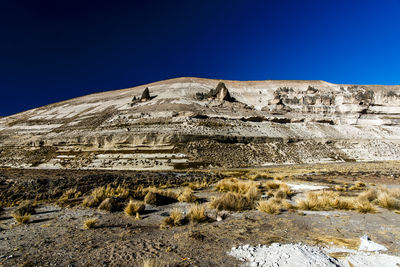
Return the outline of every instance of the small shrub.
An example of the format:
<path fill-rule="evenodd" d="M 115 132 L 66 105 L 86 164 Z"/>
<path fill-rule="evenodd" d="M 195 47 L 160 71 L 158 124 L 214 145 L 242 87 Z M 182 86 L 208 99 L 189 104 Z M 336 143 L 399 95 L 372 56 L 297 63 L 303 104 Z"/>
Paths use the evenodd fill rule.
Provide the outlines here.
<path fill-rule="evenodd" d="M 178 200 L 180 202 L 195 202 L 197 199 L 195 195 L 193 193 L 192 188 L 191 190 L 188 186 L 187 188 L 185 188 L 183 192 L 179 195 Z"/>
<path fill-rule="evenodd" d="M 31 218 L 31 214 L 30 213 L 26 213 L 22 215 L 20 214 L 15 214 L 15 213 L 12 215 L 15 220 L 20 224 L 25 224 L 29 222 Z"/>
<path fill-rule="evenodd" d="M 130 200 L 128 204 L 126 206 L 124 210 L 125 214 L 126 214 L 129 216 L 134 216 L 139 217 L 140 212 L 145 210 L 145 205 L 144 203 L 140 201 L 136 201 Z"/>
<path fill-rule="evenodd" d="M 91 219 L 86 219 L 84 222 L 84 228 L 86 229 L 90 229 L 95 228 L 98 222 L 98 219 L 96 218 L 89 218 Z"/>
<path fill-rule="evenodd" d="M 205 213 L 205 208 L 203 205 L 197 204 L 192 204 L 189 208 L 188 212 L 187 217 L 191 222 L 194 222 L 199 223 L 204 221 L 208 218 L 206 214 Z"/>

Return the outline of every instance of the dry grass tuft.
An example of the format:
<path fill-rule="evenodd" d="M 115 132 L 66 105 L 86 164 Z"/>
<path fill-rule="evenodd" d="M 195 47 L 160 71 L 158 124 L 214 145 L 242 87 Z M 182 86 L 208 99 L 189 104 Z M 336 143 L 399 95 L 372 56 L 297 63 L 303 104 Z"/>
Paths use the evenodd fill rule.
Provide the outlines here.
<path fill-rule="evenodd" d="M 322 191 L 307 192 L 305 199 L 297 200 L 297 208 L 305 210 L 330 210 L 334 209 L 345 210 L 355 210 L 361 213 L 376 213 L 376 208 L 371 204 L 369 199 L 373 199 L 375 195 L 375 192 L 371 190 L 363 193 L 359 196 L 357 198 L 353 197 L 342 197 L 336 192 L 322 190 Z"/>
<path fill-rule="evenodd" d="M 31 214 L 30 213 L 26 213 L 21 215 L 22 214 L 15 214 L 15 213 L 11 216 L 20 224 L 25 224 L 29 222 L 31 218 Z"/>
<path fill-rule="evenodd" d="M 279 188 L 281 183 L 273 181 L 267 181 L 264 185 L 265 189 L 270 190 L 275 190 Z"/>
<path fill-rule="evenodd" d="M 246 198 L 250 201 L 255 201 L 260 199 L 261 197 L 261 192 L 257 187 L 253 186 L 252 187 L 251 186 L 245 195 Z"/>
<path fill-rule="evenodd" d="M 214 208 L 218 210 L 240 211 L 252 209 L 254 205 L 254 201 L 246 196 L 238 193 L 228 192 L 229 193 L 225 193 L 221 196 L 216 198 L 213 198 L 211 202 L 209 204 L 210 208 Z"/>
<path fill-rule="evenodd" d="M 394 210 L 400 210 L 400 200 L 390 195 L 390 193 L 385 192 L 381 192 L 383 193 L 380 193 L 377 199 L 376 203 L 380 206 L 387 209 Z"/>
<path fill-rule="evenodd" d="M 358 196 L 358 200 L 360 201 L 367 202 L 365 201 L 371 202 L 378 198 L 378 194 L 379 192 L 375 188 L 371 188 L 368 190 L 363 192 Z"/>
<path fill-rule="evenodd" d="M 179 196 L 177 199 L 180 202 L 194 202 L 198 199 L 197 198 L 193 193 L 192 189 L 191 189 L 188 187 L 187 186 Z"/>
<path fill-rule="evenodd" d="M 98 222 L 98 219 L 96 218 L 89 218 L 91 219 L 86 219 L 84 222 L 84 228 L 86 229 L 90 229 L 95 228 Z"/>
<path fill-rule="evenodd" d="M 113 197 L 111 197 L 103 200 L 98 207 L 98 209 L 110 212 L 113 212 L 119 210 L 120 206 L 117 199 Z"/>
<path fill-rule="evenodd" d="M 356 201 L 355 201 L 353 205 L 354 205 L 354 209 L 361 213 L 376 213 L 377 211 L 377 209 L 368 201 L 362 201 L 358 200 Z"/>
<path fill-rule="evenodd" d="M 33 214 L 36 212 L 35 209 L 36 206 L 35 205 L 32 201 L 26 200 L 27 201 L 22 201 L 18 207 L 14 212 L 14 214 L 19 216 L 23 216 L 26 214 Z"/>
<path fill-rule="evenodd" d="M 179 209 L 175 209 L 170 212 L 170 216 L 164 219 L 161 224 L 160 228 L 164 228 L 178 226 L 182 225 L 185 219 L 183 215 L 182 211 L 178 210 Z"/>
<path fill-rule="evenodd" d="M 242 194 L 247 194 L 250 189 L 254 188 L 258 188 L 257 183 L 253 181 L 241 181 L 235 178 L 232 178 L 228 179 L 224 179 L 220 181 L 216 184 L 216 189 L 221 192 L 232 192 Z"/>
<path fill-rule="evenodd" d="M 116 188 L 111 187 L 113 186 L 108 185 L 105 187 L 98 187 L 94 189 L 93 190 L 90 196 L 86 197 L 83 201 L 82 205 L 86 207 L 90 207 L 93 208 L 97 207 L 107 198 L 116 198 L 119 200 L 124 200 L 128 198 L 129 196 L 129 190 L 123 187 L 119 186 Z"/>
<path fill-rule="evenodd" d="M 205 212 L 205 206 L 203 205 L 198 204 L 194 204 L 190 206 L 188 211 L 187 218 L 192 222 L 198 223 L 206 221 L 208 217 L 207 216 Z"/>
<path fill-rule="evenodd" d="M 70 189 L 64 192 L 62 196 L 59 198 L 59 202 L 62 203 L 64 203 L 68 201 L 69 200 L 78 198 L 83 194 L 80 192 L 76 190 L 78 189 L 74 188 L 72 189 Z"/>
<path fill-rule="evenodd" d="M 279 190 L 284 192 L 287 196 L 288 197 L 290 197 L 294 195 L 294 193 L 286 183 L 281 183 L 279 186 Z"/>
<path fill-rule="evenodd" d="M 188 183 L 188 187 L 193 190 L 197 190 L 204 189 L 209 187 L 209 184 L 205 180 L 202 182 L 192 182 Z"/>
<path fill-rule="evenodd" d="M 346 191 L 346 187 L 344 186 L 336 185 L 335 188 L 336 191 Z"/>
<path fill-rule="evenodd" d="M 275 192 L 274 197 L 278 199 L 284 199 L 288 198 L 288 196 L 284 191 L 280 190 L 279 190 Z"/>
<path fill-rule="evenodd" d="M 356 184 L 352 186 L 348 189 L 351 190 L 361 190 L 365 189 L 366 185 L 366 184 L 360 181 L 358 181 L 355 183 Z"/>
<path fill-rule="evenodd" d="M 145 210 L 145 206 L 144 202 L 138 201 L 136 201 L 130 200 L 128 204 L 126 206 L 124 210 L 125 214 L 129 216 L 134 216 L 134 214 L 137 218 L 141 218 L 139 216 L 140 212 Z"/>
<path fill-rule="evenodd" d="M 303 199 L 297 200 L 297 206 L 299 209 L 308 210 L 331 210 L 333 206 L 337 206 L 341 205 L 341 203 L 335 201 L 338 199 L 339 195 L 338 193 L 330 191 L 326 191 L 324 190 L 322 191 L 315 191 L 307 192 L 306 197 L 307 198 Z"/>
<path fill-rule="evenodd" d="M 280 206 L 277 202 L 273 201 L 272 202 L 272 198 L 266 201 L 264 199 L 263 201 L 259 201 L 256 206 L 257 210 L 271 214 L 279 214 L 281 210 L 280 207 Z"/>

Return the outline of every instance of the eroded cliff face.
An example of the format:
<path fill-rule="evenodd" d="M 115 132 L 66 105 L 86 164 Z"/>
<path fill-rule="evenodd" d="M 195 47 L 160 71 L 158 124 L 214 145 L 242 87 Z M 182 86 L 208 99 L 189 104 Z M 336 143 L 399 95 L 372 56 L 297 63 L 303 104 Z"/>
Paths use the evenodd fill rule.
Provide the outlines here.
<path fill-rule="evenodd" d="M 297 163 L 366 160 L 400 160 L 400 86 L 338 85 L 320 81 L 224 81 L 194 78 L 179 78 L 126 89 L 89 95 L 49 105 L 0 119 L 0 166 L 10 167 L 116 169 L 165 169 L 256 166 L 279 163 Z"/>

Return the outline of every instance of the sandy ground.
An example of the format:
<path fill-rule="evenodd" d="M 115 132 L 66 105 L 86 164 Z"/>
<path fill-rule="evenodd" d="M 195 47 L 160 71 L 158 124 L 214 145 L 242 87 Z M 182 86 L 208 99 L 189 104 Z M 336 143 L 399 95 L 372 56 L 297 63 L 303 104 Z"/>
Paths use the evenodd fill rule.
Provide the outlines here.
<path fill-rule="evenodd" d="M 207 213 L 210 218 L 207 222 L 196 224 L 189 223 L 182 226 L 165 229 L 160 229 L 160 223 L 174 207 L 186 212 L 190 204 L 179 202 L 161 206 L 147 206 L 139 221 L 127 216 L 122 211 L 111 213 L 82 207 L 78 205 L 71 207 L 61 207 L 48 200 L 40 205 L 28 224 L 19 226 L 11 216 L 16 207 L 7 207 L 0 215 L 0 266 L 36 265 L 43 266 L 142 266 L 143 260 L 154 259 L 166 266 L 240 266 L 243 262 L 227 253 L 234 247 L 247 245 L 296 244 L 300 242 L 307 245 L 322 247 L 339 247 L 356 250 L 360 247 L 360 237 L 367 234 L 373 241 L 383 245 L 389 250 L 384 253 L 400 256 L 400 214 L 380 208 L 377 214 L 361 214 L 354 211 L 286 211 L 278 215 L 267 214 L 254 210 L 242 212 L 224 212 L 223 220 L 218 222 L 215 210 L 207 209 Z M 312 185 L 332 187 L 347 177 L 339 173 L 335 176 L 316 173 L 307 177 L 303 174 L 286 182 L 296 184 L 305 190 L 310 189 L 304 185 Z M 213 189 L 195 190 L 195 195 L 203 199 L 207 199 L 216 194 Z M 83 221 L 89 218 L 98 218 L 98 226 L 92 229 L 83 229 Z M 398 186 L 397 173 L 384 179 L 386 185 L 392 187 Z M 366 173 L 357 176 L 379 185 L 379 177 L 374 179 Z M 358 175 L 353 171 L 354 178 Z M 299 191 L 298 196 L 305 192 Z"/>

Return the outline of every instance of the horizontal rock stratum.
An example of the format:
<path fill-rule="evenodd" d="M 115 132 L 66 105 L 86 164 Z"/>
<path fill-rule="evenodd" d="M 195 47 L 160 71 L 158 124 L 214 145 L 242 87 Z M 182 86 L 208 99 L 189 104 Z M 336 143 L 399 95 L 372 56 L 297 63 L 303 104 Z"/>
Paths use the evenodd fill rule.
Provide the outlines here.
<path fill-rule="evenodd" d="M 400 86 L 362 85 L 342 85 L 319 81 L 235 81 L 194 78 L 178 78 L 126 89 L 93 94 L 41 107 L 0 119 L 0 166 L 7 167 L 42 168 L 125 169 L 166 169 L 261 166 L 270 164 L 354 161 L 400 160 Z"/>

